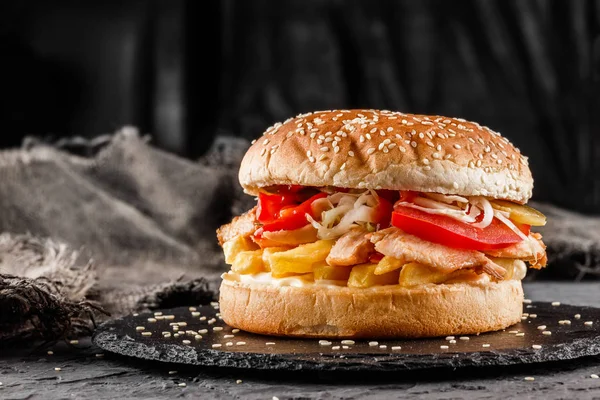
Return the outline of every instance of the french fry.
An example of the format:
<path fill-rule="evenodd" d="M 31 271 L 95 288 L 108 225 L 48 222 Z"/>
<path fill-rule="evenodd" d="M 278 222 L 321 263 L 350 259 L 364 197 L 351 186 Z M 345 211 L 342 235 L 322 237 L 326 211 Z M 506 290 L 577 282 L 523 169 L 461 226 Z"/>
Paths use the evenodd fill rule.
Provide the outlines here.
<path fill-rule="evenodd" d="M 374 272 L 377 275 L 381 275 L 401 268 L 405 264 L 406 263 L 398 259 L 388 256 L 384 256 L 379 262 Z"/>
<path fill-rule="evenodd" d="M 271 255 L 275 253 L 281 252 L 289 250 L 289 247 L 268 247 L 263 249 L 262 260 L 263 258 L 264 269 L 267 271 L 271 271 L 271 264 L 270 266 L 271 259 Z"/>
<path fill-rule="evenodd" d="M 348 287 L 352 287 L 363 288 L 382 285 L 394 285 L 398 283 L 399 275 L 399 271 L 395 270 L 390 272 L 379 275 L 374 274 L 378 264 L 361 264 L 353 267 L 348 280 Z"/>
<path fill-rule="evenodd" d="M 400 286 L 407 287 L 416 286 L 431 283 L 437 284 L 442 283 L 448 279 L 449 274 L 440 272 L 434 268 L 418 263 L 408 263 L 403 266 L 399 276 L 399 281 Z"/>
<path fill-rule="evenodd" d="M 232 265 L 231 271 L 241 274 L 253 274 L 265 271 L 264 270 L 264 266 L 262 258 L 262 250 L 256 250 L 254 251 L 243 251 L 237 254 L 237 255 Z"/>
<path fill-rule="evenodd" d="M 314 280 L 340 280 L 347 281 L 351 273 L 352 267 L 340 266 L 331 266 L 325 263 L 321 263 L 323 264 L 313 265 Z"/>
<path fill-rule="evenodd" d="M 334 241 L 330 240 L 320 240 L 316 242 L 302 245 L 289 250 L 274 253 L 269 256 L 269 264 L 273 277 L 282 277 L 297 274 L 312 273 L 314 265 L 324 262 L 333 245 Z"/>
<path fill-rule="evenodd" d="M 225 256 L 225 262 L 228 264 L 232 264 L 240 252 L 247 251 L 257 250 L 258 246 L 248 237 L 239 235 L 224 243 L 223 244 L 223 249 Z"/>

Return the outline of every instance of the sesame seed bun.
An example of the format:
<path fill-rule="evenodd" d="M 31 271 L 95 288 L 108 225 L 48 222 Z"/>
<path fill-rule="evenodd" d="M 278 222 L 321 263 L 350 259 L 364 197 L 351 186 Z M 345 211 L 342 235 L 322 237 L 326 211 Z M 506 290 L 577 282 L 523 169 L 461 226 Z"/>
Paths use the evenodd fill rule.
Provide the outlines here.
<path fill-rule="evenodd" d="M 314 285 L 305 287 L 281 287 L 224 280 L 220 289 L 220 312 L 225 322 L 230 326 L 259 334 L 323 338 L 412 338 L 467 334 L 474 334 L 502 329 L 521 321 L 523 294 L 521 282 L 517 280 L 444 284 L 439 285 L 429 284 L 414 288 L 404 288 L 398 285 L 363 288 L 336 287 L 326 288 Z"/>
<path fill-rule="evenodd" d="M 304 114 L 272 126 L 250 148 L 243 159 L 239 173 L 240 183 L 248 194 L 257 195 L 261 187 L 294 184 L 319 187 L 332 186 L 345 188 L 407 190 L 469 196 L 485 196 L 525 203 L 531 197 L 533 181 L 527 160 L 507 139 L 486 127 L 462 119 L 374 110 L 332 110 Z"/>

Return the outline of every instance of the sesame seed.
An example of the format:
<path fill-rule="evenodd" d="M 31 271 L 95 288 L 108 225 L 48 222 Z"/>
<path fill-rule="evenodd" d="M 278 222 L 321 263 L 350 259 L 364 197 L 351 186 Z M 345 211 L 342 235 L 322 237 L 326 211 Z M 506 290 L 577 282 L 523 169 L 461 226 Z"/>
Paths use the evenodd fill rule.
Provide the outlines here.
<path fill-rule="evenodd" d="M 164 319 L 168 320 L 172 320 L 176 317 L 173 315 L 167 315 L 163 317 L 165 318 Z"/>
<path fill-rule="evenodd" d="M 404 147 L 400 146 L 397 148 L 403 153 L 407 152 L 406 151 L 406 149 Z"/>
<path fill-rule="evenodd" d="M 587 321 L 583 323 L 585 324 L 584 325 L 588 326 L 592 326 L 593 325 L 593 321 Z"/>
<path fill-rule="evenodd" d="M 338 153 L 340 150 L 339 146 L 334 146 L 333 149 L 334 149 L 334 153 Z"/>
<path fill-rule="evenodd" d="M 532 348 L 537 350 L 543 348 L 541 347 L 543 346 L 539 345 L 534 344 L 533 346 L 532 344 Z"/>
<path fill-rule="evenodd" d="M 214 326 L 213 331 L 221 331 L 224 329 L 221 327 L 215 327 Z"/>
<path fill-rule="evenodd" d="M 543 331 L 542 334 L 548 336 L 550 336 L 552 334 L 551 331 Z"/>
<path fill-rule="evenodd" d="M 227 347 L 232 346 L 233 346 L 233 342 L 227 342 L 226 341 L 225 346 L 229 346 Z"/>
<path fill-rule="evenodd" d="M 136 331 L 144 331 L 145 329 L 145 327 L 141 326 L 137 326 L 136 329 Z"/>
<path fill-rule="evenodd" d="M 462 336 L 458 339 L 465 341 L 468 341 L 469 339 L 470 338 L 466 336 Z"/>
<path fill-rule="evenodd" d="M 49 355 L 53 355 L 54 354 L 53 351 L 47 351 L 48 356 Z"/>
<path fill-rule="evenodd" d="M 379 348 L 382 349 L 387 349 L 387 345 L 380 345 Z"/>
<path fill-rule="evenodd" d="M 334 346 L 333 345 L 332 350 L 338 350 L 342 347 L 338 346 Z"/>
<path fill-rule="evenodd" d="M 387 130 L 387 132 L 392 132 L 393 131 L 393 127 L 389 127 L 385 130 Z"/>
<path fill-rule="evenodd" d="M 329 148 L 325 146 L 321 147 L 320 148 L 321 151 L 325 152 L 329 151 Z"/>
<path fill-rule="evenodd" d="M 273 342 L 266 342 L 265 345 L 270 346 L 270 345 L 274 345 L 277 343 Z"/>
<path fill-rule="evenodd" d="M 367 155 L 370 155 L 374 153 L 375 152 L 375 148 L 372 147 L 367 150 Z"/>
<path fill-rule="evenodd" d="M 355 341 L 351 340 L 343 340 L 340 342 L 344 345 L 354 345 L 355 343 Z"/>
<path fill-rule="evenodd" d="M 183 340 L 182 343 L 186 345 L 192 344 L 191 343 L 191 341 L 189 340 Z"/>
<path fill-rule="evenodd" d="M 457 182 L 453 182 L 453 187 L 454 189 L 458 189 L 459 188 L 459 184 Z"/>
<path fill-rule="evenodd" d="M 525 377 L 524 380 L 527 381 L 533 381 L 536 379 L 533 377 Z"/>
<path fill-rule="evenodd" d="M 529 299 L 525 299 L 524 298 L 523 303 L 527 304 L 531 304 L 532 302 L 533 301 Z"/>
<path fill-rule="evenodd" d="M 272 400 L 280 400 L 278 397 L 274 396 L 273 395 Z"/>
<path fill-rule="evenodd" d="M 194 339 L 197 340 L 197 341 L 202 339 L 203 337 L 200 335 L 198 334 L 194 336 Z"/>
<path fill-rule="evenodd" d="M 171 333 L 169 332 L 163 332 L 163 334 L 162 334 L 164 338 L 168 338 L 171 337 Z"/>
<path fill-rule="evenodd" d="M 56 371 L 60 371 L 63 370 L 59 367 L 55 367 L 54 370 Z"/>
<path fill-rule="evenodd" d="M 237 344 L 235 345 L 241 346 L 246 345 L 246 342 L 244 341 L 239 341 L 235 343 Z"/>
<path fill-rule="evenodd" d="M 461 149 L 461 146 L 458 144 L 454 144 L 454 146 L 453 147 L 457 149 Z"/>
<path fill-rule="evenodd" d="M 431 162 L 426 158 L 423 158 L 422 161 L 423 164 L 427 165 Z"/>
<path fill-rule="evenodd" d="M 537 314 L 529 314 L 529 317 L 532 318 L 537 318 Z"/>
<path fill-rule="evenodd" d="M 448 341 L 449 340 L 453 340 L 456 338 L 453 336 L 448 336 L 444 339 Z"/>
<path fill-rule="evenodd" d="M 410 143 L 413 148 L 416 148 L 417 147 L 417 143 L 415 141 L 411 141 Z"/>
<path fill-rule="evenodd" d="M 371 341 L 367 344 L 371 347 L 379 346 L 377 345 L 380 344 L 376 341 Z"/>
<path fill-rule="evenodd" d="M 97 358 L 103 358 L 104 356 L 104 354 L 102 353 L 96 353 L 95 356 Z"/>
<path fill-rule="evenodd" d="M 515 334 L 520 333 L 518 331 L 514 330 L 507 332 L 510 334 Z"/>
<path fill-rule="evenodd" d="M 418 136 L 419 136 L 420 139 L 423 139 L 424 137 L 424 136 L 423 132 L 420 132 Z"/>
<path fill-rule="evenodd" d="M 195 311 L 191 313 L 192 317 L 196 317 L 200 316 L 200 312 L 196 311 Z"/>
<path fill-rule="evenodd" d="M 482 344 L 482 347 L 487 348 L 491 347 L 490 346 L 490 344 Z"/>
<path fill-rule="evenodd" d="M 451 344 L 455 344 L 458 342 L 455 340 L 449 340 L 448 342 Z"/>
<path fill-rule="evenodd" d="M 596 374 L 592 374 L 591 373 L 590 378 L 595 379 L 599 379 L 599 376 Z"/>
<path fill-rule="evenodd" d="M 394 351 L 396 351 L 401 350 L 401 346 L 393 346 L 390 348 Z"/>
<path fill-rule="evenodd" d="M 186 387 L 187 386 L 186 383 L 182 382 L 177 385 L 180 387 Z"/>
<path fill-rule="evenodd" d="M 346 166 L 346 165 L 345 161 L 340 167 L 340 170 L 344 170 Z"/>
<path fill-rule="evenodd" d="M 157 322 L 158 321 L 154 318 L 148 318 L 147 320 L 148 322 L 153 323 Z"/>
<path fill-rule="evenodd" d="M 541 325 L 536 328 L 539 330 L 544 330 L 546 329 L 546 325 Z"/>
<path fill-rule="evenodd" d="M 145 336 L 151 336 L 152 334 L 152 332 L 142 332 L 142 335 Z"/>
<path fill-rule="evenodd" d="M 222 347 L 222 344 L 218 344 L 218 343 L 216 344 L 212 344 L 212 348 L 218 348 Z"/>
<path fill-rule="evenodd" d="M 77 340 L 70 340 L 69 343 L 73 345 L 79 344 L 79 341 Z"/>
<path fill-rule="evenodd" d="M 442 345 L 441 344 L 440 349 L 447 349 L 450 347 L 446 345 Z"/>
<path fill-rule="evenodd" d="M 349 346 L 345 345 L 343 345 L 342 348 L 345 349 L 349 349 Z"/>
<path fill-rule="evenodd" d="M 554 306 L 560 306 L 561 304 L 560 302 L 554 301 L 556 302 L 552 302 L 551 305 Z"/>
<path fill-rule="evenodd" d="M 525 336 L 525 333 L 524 332 L 520 332 L 518 333 L 514 336 L 521 337 Z"/>
<path fill-rule="evenodd" d="M 182 327 L 183 327 L 187 326 L 187 322 L 179 322 L 178 321 L 177 326 Z"/>
<path fill-rule="evenodd" d="M 581 317 L 581 315 L 579 314 L 575 314 L 574 317 L 576 319 L 580 319 Z"/>
<path fill-rule="evenodd" d="M 369 140 L 373 139 L 372 138 L 372 136 L 368 133 L 364 135 L 366 136 L 365 137 Z"/>
<path fill-rule="evenodd" d="M 178 373 L 178 371 L 172 370 L 167 372 L 169 373 L 167 374 L 171 375 L 174 375 Z"/>
<path fill-rule="evenodd" d="M 236 379 L 236 384 L 241 384 L 242 382 L 242 380 L 238 379 L 237 381 Z"/>
<path fill-rule="evenodd" d="M 319 340 L 319 345 L 324 346 L 329 346 L 333 343 L 332 342 L 325 340 Z"/>

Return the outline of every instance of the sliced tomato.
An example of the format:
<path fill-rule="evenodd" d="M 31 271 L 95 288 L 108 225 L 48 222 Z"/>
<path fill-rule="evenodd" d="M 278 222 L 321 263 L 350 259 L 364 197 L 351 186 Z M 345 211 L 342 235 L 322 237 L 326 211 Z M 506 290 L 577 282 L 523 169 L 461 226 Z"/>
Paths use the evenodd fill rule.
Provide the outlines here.
<path fill-rule="evenodd" d="M 282 194 L 270 194 L 263 192 L 259 193 L 259 198 L 257 206 L 257 218 L 260 223 L 268 223 L 278 219 L 280 211 L 283 207 L 296 204 L 296 196 L 294 193 L 290 192 Z"/>
<path fill-rule="evenodd" d="M 379 202 L 375 209 L 375 222 L 379 227 L 381 229 L 389 227 L 392 212 L 393 208 L 392 203 L 380 196 L 379 198 Z"/>
<path fill-rule="evenodd" d="M 308 214 L 314 217 L 311 206 L 312 202 L 320 198 L 326 197 L 327 193 L 320 193 L 313 196 L 307 200 L 296 206 L 287 206 L 282 208 L 279 212 L 278 218 L 272 222 L 264 224 L 262 228 L 265 231 L 294 230 L 304 227 L 308 222 L 306 216 Z"/>
<path fill-rule="evenodd" d="M 496 218 L 493 219 L 491 224 L 485 228 L 477 228 L 469 224 L 461 222 L 447 216 L 431 214 L 405 206 L 396 205 L 392 214 L 392 225 L 408 233 L 425 240 L 445 245 L 449 247 L 476 250 L 487 250 L 503 248 L 522 241 L 521 237 L 514 232 L 507 226 Z M 529 233 L 529 226 L 521 226 L 520 228 L 525 234 Z"/>

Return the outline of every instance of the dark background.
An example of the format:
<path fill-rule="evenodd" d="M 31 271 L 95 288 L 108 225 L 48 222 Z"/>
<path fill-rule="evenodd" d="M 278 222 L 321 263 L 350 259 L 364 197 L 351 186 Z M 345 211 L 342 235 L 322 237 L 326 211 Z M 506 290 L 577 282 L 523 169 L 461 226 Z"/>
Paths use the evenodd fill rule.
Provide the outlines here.
<path fill-rule="evenodd" d="M 217 135 L 258 136 L 268 125 L 299 113 L 318 109 L 367 107 L 456 116 L 478 121 L 503 133 L 529 156 L 536 183 L 534 198 L 588 213 L 600 214 L 600 1 L 585 0 L 375 1 L 293 0 L 288 1 L 102 0 L 3 0 L 0 4 L 0 147 L 19 146 L 26 134 L 55 139 L 66 136 L 94 137 L 130 123 L 153 135 L 154 144 L 193 159 L 203 154 Z"/>

